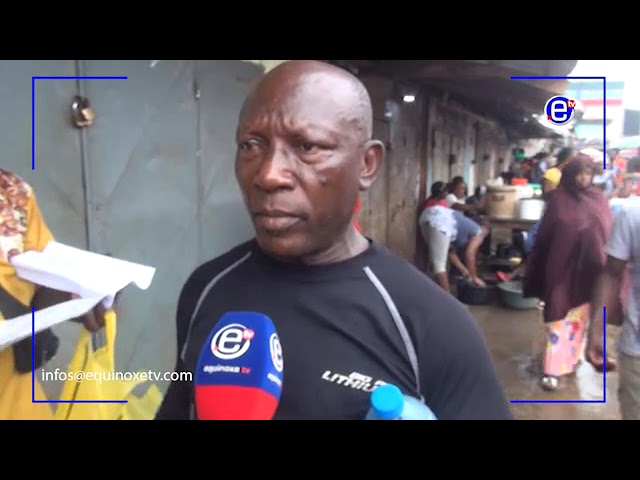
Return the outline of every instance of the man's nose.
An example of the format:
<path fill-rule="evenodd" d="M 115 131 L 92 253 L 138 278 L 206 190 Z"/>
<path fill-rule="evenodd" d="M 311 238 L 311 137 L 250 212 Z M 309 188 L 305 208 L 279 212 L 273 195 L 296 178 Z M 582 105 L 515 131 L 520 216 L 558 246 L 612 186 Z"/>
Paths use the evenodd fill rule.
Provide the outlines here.
<path fill-rule="evenodd" d="M 259 169 L 256 174 L 254 184 L 259 188 L 266 191 L 273 191 L 281 189 L 288 189 L 293 188 L 294 183 L 293 178 L 293 170 L 295 162 L 294 156 L 283 147 L 273 146 L 269 151 L 262 162 L 260 162 Z"/>

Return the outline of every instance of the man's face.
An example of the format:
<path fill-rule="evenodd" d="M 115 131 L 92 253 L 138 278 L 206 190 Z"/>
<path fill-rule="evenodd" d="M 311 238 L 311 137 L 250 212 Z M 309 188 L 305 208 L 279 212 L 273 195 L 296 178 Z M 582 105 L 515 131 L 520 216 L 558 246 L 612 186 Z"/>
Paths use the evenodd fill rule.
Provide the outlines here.
<path fill-rule="evenodd" d="M 349 229 L 361 181 L 360 175 L 363 161 L 367 154 L 366 139 L 344 107 L 341 91 L 332 91 L 330 86 L 317 81 L 307 86 L 303 84 L 281 85 L 277 87 L 259 89 L 246 105 L 237 132 L 236 176 L 255 227 L 257 241 L 263 250 L 278 257 L 296 258 L 314 254 L 333 245 Z"/>

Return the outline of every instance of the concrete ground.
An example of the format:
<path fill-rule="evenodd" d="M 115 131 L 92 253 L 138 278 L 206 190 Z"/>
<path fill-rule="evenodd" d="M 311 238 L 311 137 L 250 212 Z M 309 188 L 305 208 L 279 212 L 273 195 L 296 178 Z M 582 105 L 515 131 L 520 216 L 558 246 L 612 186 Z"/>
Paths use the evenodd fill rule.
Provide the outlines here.
<path fill-rule="evenodd" d="M 542 352 L 542 325 L 541 312 L 537 310 L 522 311 L 506 309 L 499 306 L 469 306 L 470 310 L 484 332 L 495 361 L 498 374 L 510 400 L 601 400 L 603 396 L 603 373 L 597 373 L 586 361 L 581 364 L 574 378 L 563 379 L 563 387 L 554 393 L 546 392 L 539 387 L 539 376 L 531 371 L 532 360 Z M 617 397 L 617 373 L 607 373 L 607 404 L 512 404 L 512 410 L 517 419 L 528 420 L 582 420 L 620 419 Z M 615 342 L 618 332 L 618 328 L 607 326 L 608 339 L 607 352 L 615 352 Z"/>

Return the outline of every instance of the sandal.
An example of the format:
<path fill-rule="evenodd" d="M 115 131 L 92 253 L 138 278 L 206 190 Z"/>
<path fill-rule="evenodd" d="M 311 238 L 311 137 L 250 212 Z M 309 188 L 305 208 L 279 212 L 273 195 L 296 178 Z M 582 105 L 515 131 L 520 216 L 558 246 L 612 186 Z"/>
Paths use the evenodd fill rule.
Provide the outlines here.
<path fill-rule="evenodd" d="M 558 389 L 559 385 L 559 381 L 558 377 L 544 375 L 541 380 L 541 386 L 544 390 L 549 391 L 555 391 Z"/>

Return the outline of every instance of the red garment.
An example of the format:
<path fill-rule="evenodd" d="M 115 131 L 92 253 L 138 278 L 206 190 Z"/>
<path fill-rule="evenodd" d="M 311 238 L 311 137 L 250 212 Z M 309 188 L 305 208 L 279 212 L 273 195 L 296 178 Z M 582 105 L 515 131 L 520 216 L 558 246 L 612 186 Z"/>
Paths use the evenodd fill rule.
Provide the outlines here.
<path fill-rule="evenodd" d="M 604 266 L 606 259 L 604 248 L 609 235 L 613 220 L 612 213 L 607 200 L 602 191 L 594 185 L 580 191 L 575 183 L 575 175 L 584 168 L 593 168 L 593 161 L 587 157 L 579 156 L 565 166 L 559 188 L 552 192 L 543 218 L 540 225 L 533 250 L 529 259 L 523 285 L 525 296 L 539 298 L 545 302 L 544 317 L 545 323 L 564 319 L 570 310 L 590 301 L 596 281 Z"/>
<path fill-rule="evenodd" d="M 428 198 L 423 204 L 420 210 L 421 212 L 426 208 L 432 207 L 437 205 L 440 206 L 447 207 L 448 205 L 445 199 L 438 200 L 434 198 Z"/>
<path fill-rule="evenodd" d="M 614 168 L 616 172 L 615 176 L 615 180 L 617 185 L 622 185 L 624 181 L 624 175 L 626 171 L 626 160 L 623 158 L 618 156 L 613 159 Z"/>
<path fill-rule="evenodd" d="M 358 214 L 361 208 L 362 202 L 360 197 L 358 195 L 356 202 L 354 210 L 354 217 L 353 222 L 354 226 L 358 232 L 362 233 L 362 229 L 357 219 L 355 218 Z"/>

